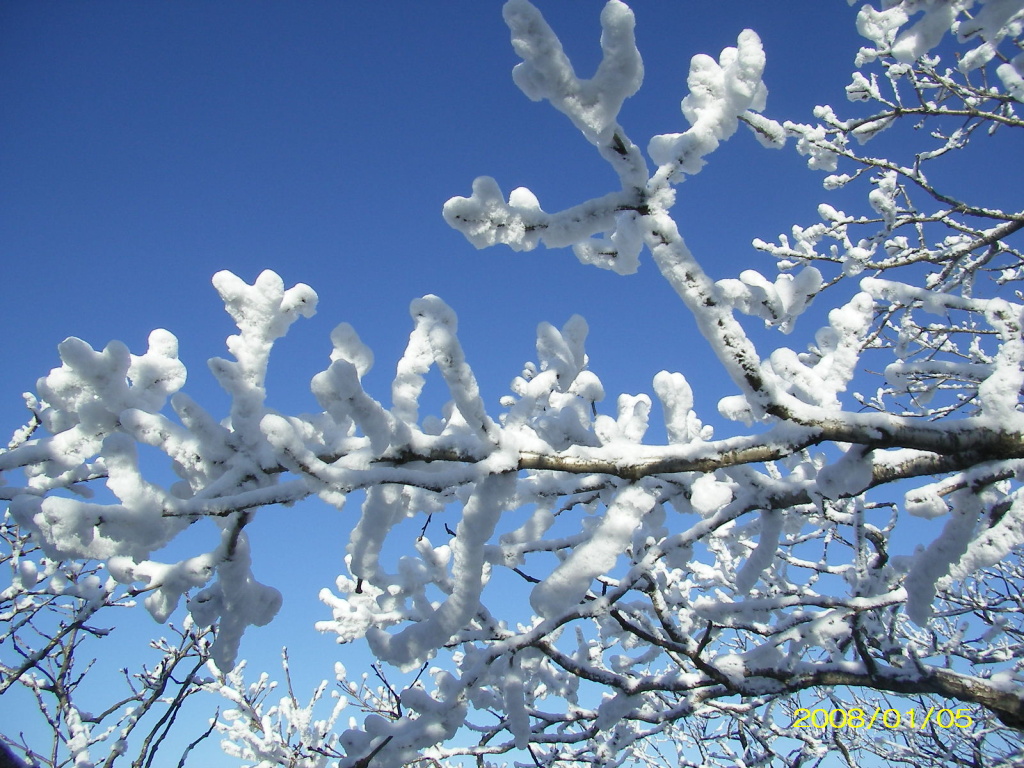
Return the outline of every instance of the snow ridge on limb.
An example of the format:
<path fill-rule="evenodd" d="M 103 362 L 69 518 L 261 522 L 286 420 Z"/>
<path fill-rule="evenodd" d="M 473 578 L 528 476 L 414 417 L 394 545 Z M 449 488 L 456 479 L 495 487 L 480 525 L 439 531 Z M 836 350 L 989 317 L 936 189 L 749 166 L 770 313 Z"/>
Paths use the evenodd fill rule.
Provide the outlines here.
<path fill-rule="evenodd" d="M 637 236 L 633 212 L 641 206 L 642 195 L 634 189 L 610 194 L 553 214 L 544 212 L 534 194 L 524 187 L 511 191 L 507 204 L 497 183 L 492 177 L 480 177 L 473 182 L 471 198 L 453 197 L 445 203 L 443 214 L 449 225 L 461 231 L 474 246 L 482 248 L 502 243 L 518 251 L 530 251 L 542 243 L 548 247 L 572 247 L 581 262 L 612 270 L 620 274 L 633 274 L 639 266 L 638 258 L 642 245 Z M 606 233 L 607 237 L 597 240 L 587 240 L 596 233 Z"/>
<path fill-rule="evenodd" d="M 210 361 L 210 368 L 226 391 L 232 396 L 232 428 L 258 457 L 263 440 L 259 427 L 265 395 L 264 384 L 269 357 L 274 341 L 284 336 L 291 324 L 300 316 L 311 317 L 315 312 L 317 296 L 307 285 L 299 284 L 285 291 L 282 278 L 266 269 L 251 286 L 230 272 L 222 271 L 214 275 L 213 283 L 225 304 L 225 308 L 235 321 L 241 333 L 229 337 L 226 344 L 236 361 L 215 358 Z"/>
<path fill-rule="evenodd" d="M 547 577 L 532 590 L 530 604 L 543 618 L 555 618 L 568 608 L 573 609 L 581 601 L 596 577 L 610 571 L 630 540 L 644 515 L 652 509 L 656 501 L 655 494 L 641 485 L 632 485 L 619 490 L 609 504 L 605 515 L 587 541 L 578 547 Z"/>
<path fill-rule="evenodd" d="M 686 132 L 653 136 L 648 146 L 648 154 L 659 168 L 656 178 L 674 184 L 681 182 L 686 174 L 697 174 L 705 165 L 703 157 L 718 148 L 720 142 L 728 139 L 736 132 L 740 118 L 751 112 L 760 112 L 766 107 L 767 89 L 762 80 L 766 60 L 760 39 L 753 30 L 745 30 L 738 37 L 737 46 L 724 49 L 717 61 L 703 53 L 693 57 L 687 81 L 689 93 L 681 103 L 682 112 L 692 127 Z M 765 132 L 764 125 L 760 124 L 762 137 Z"/>
<path fill-rule="evenodd" d="M 445 204 L 445 219 L 479 248 L 505 242 L 516 250 L 530 250 L 542 243 L 551 248 L 571 245 L 579 261 L 624 274 L 635 272 L 643 245 L 649 247 L 661 271 L 695 314 L 703 332 L 746 395 L 753 410 L 764 414 L 770 381 L 746 335 L 734 318 L 728 301 L 691 255 L 667 212 L 675 200 L 672 186 L 682 181 L 684 172 L 695 173 L 703 164 L 702 158 L 735 132 L 740 117 L 764 108 L 767 91 L 762 80 L 765 58 L 758 36 L 749 30 L 741 34 L 736 48 L 726 48 L 718 62 L 702 54 L 693 58 L 689 81 L 691 93 L 683 103 L 683 112 L 692 125 L 687 133 L 656 136 L 647 150 L 659 168 L 651 177 L 641 152 L 617 123 L 610 128 L 623 100 L 596 88 L 592 98 L 610 102 L 599 112 L 608 140 L 593 142 L 619 175 L 622 189 L 555 214 L 544 213 L 533 193 L 521 188 L 514 191 L 506 205 L 496 181 L 486 176 L 475 180 L 471 198 L 454 197 Z M 526 0 L 516 0 L 512 5 L 510 24 L 518 53 L 524 57 L 524 91 L 532 98 L 547 98 L 576 122 L 583 119 L 576 94 L 580 87 L 552 31 Z M 803 299 L 788 303 L 787 325 L 808 303 L 813 287 Z"/>
<path fill-rule="evenodd" d="M 493 533 L 502 513 L 513 505 L 516 482 L 513 473 L 490 475 L 481 481 L 467 502 L 451 545 L 452 555 L 451 587 L 449 596 L 426 617 L 393 636 L 377 630 L 366 633 L 370 646 L 376 656 L 405 669 L 417 667 L 466 627 L 481 608 L 480 597 L 486 582 L 485 560 L 485 546 Z"/>
<path fill-rule="evenodd" d="M 513 49 L 524 60 L 513 68 L 513 81 L 533 101 L 547 100 L 557 109 L 566 115 L 591 143 L 596 145 L 610 138 L 609 133 L 615 130 L 617 117 L 625 99 L 637 92 L 643 81 L 643 64 L 635 43 L 633 13 L 623 2 L 612 0 L 606 4 L 601 14 L 602 33 L 601 42 L 603 57 L 593 78 L 589 80 L 579 80 L 562 48 L 561 43 L 537 9 L 525 0 L 510 0 L 503 8 L 504 18 L 511 31 Z"/>
<path fill-rule="evenodd" d="M 231 421 L 221 426 L 180 391 L 187 375 L 177 356 L 177 340 L 167 331 L 153 331 L 147 354 L 137 357 L 116 341 L 99 354 L 77 338 L 61 344 L 62 366 L 39 382 L 41 422 L 54 434 L 30 441 L 3 456 L 8 461 L 23 453 L 35 454 L 33 471 L 21 493 L 11 492 L 11 511 L 54 557 L 103 559 L 115 581 L 150 592 L 144 604 L 157 621 L 165 622 L 188 590 L 205 587 L 190 603 L 201 625 L 218 621 L 222 628 L 211 651 L 219 663 L 230 669 L 245 626 L 269 622 L 280 603 L 280 594 L 252 578 L 243 528 L 255 515 L 243 503 L 212 515 L 222 529 L 218 548 L 171 564 L 149 559 L 225 495 L 235 496 L 277 483 L 263 468 L 279 466 L 258 427 L 265 410 L 263 382 L 271 348 L 299 315 L 311 316 L 317 297 L 304 284 L 285 291 L 279 276 L 265 271 L 252 287 L 229 273 L 218 273 L 214 281 L 241 333 L 227 340 L 236 361 L 213 360 L 210 365 L 233 399 Z M 139 465 L 135 442 L 159 448 L 170 458 L 181 481 L 166 489 L 146 479 Z M 75 489 L 78 481 L 103 479 L 118 503 L 98 503 L 45 494 L 49 488 Z M 169 398 L 181 424 L 160 413 Z"/>
<path fill-rule="evenodd" d="M 410 340 L 409 350 L 413 349 L 413 337 L 420 339 L 425 351 L 429 351 L 430 361 L 437 364 L 453 398 L 453 402 L 468 429 L 482 442 L 493 442 L 497 436 L 495 426 L 486 412 L 475 377 L 467 363 L 456 335 L 457 321 L 454 312 L 436 296 L 430 295 L 412 302 L 410 310 L 416 323 L 416 329 Z M 392 393 L 397 418 L 407 422 L 416 422 L 415 402 L 423 386 L 422 373 L 426 371 L 422 366 L 426 358 L 419 352 L 415 361 L 409 360 L 409 353 L 399 364 L 399 372 Z M 408 384 L 398 385 L 407 375 L 409 379 Z"/>
<path fill-rule="evenodd" d="M 535 195 L 523 187 L 512 191 L 506 204 L 496 181 L 488 176 L 475 179 L 471 198 L 453 197 L 444 206 L 444 218 L 479 248 L 503 242 L 516 250 L 531 250 L 542 242 L 549 247 L 572 246 L 579 261 L 623 274 L 635 273 L 643 241 L 634 214 L 643 206 L 642 190 L 649 176 L 642 155 L 616 122 L 624 100 L 636 92 L 642 83 L 643 67 L 633 34 L 634 16 L 627 6 L 617 0 L 610 0 L 602 12 L 602 60 L 592 80 L 579 80 L 559 41 L 538 10 L 526 0 L 512 0 L 505 5 L 504 13 L 516 52 L 524 59 L 512 71 L 516 83 L 531 100 L 546 100 L 565 114 L 612 166 L 621 180 L 622 190 L 551 215 L 543 211 Z"/>

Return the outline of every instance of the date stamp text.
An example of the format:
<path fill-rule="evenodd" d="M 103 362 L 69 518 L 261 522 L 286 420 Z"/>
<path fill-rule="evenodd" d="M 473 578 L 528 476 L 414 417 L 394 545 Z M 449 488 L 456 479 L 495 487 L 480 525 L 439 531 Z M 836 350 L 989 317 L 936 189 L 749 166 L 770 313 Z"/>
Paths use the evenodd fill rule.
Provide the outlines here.
<path fill-rule="evenodd" d="M 911 709 L 905 710 L 876 708 L 872 711 L 855 707 L 834 709 L 816 708 L 812 709 L 800 708 L 795 711 L 792 727 L 807 728 L 868 728 L 879 727 L 889 729 L 910 729 L 923 730 L 929 727 L 936 727 L 945 729 L 956 728 L 970 728 L 973 724 L 973 719 L 968 712 L 968 708 L 953 709 L 934 707 L 930 707 L 926 710 Z"/>

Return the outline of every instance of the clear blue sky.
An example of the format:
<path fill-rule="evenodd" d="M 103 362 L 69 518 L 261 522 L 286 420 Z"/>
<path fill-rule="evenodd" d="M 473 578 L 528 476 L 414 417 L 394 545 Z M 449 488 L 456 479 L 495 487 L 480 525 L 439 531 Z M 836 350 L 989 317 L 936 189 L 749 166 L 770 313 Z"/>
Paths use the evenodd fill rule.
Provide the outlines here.
<path fill-rule="evenodd" d="M 637 275 L 625 278 L 579 265 L 570 252 L 477 251 L 441 220 L 441 205 L 452 195 L 468 195 L 475 175 L 492 175 L 507 191 L 527 185 L 550 212 L 610 190 L 613 175 L 562 115 L 521 95 L 510 79 L 514 57 L 497 0 L 414 2 L 179 0 L 175 2 L 8 2 L 0 2 L 0 361 L 0 432 L 8 434 L 25 420 L 19 395 L 57 363 L 56 344 L 74 334 L 98 347 L 115 338 L 142 352 L 149 330 L 163 326 L 177 335 L 191 376 L 185 390 L 220 416 L 227 408 L 204 364 L 233 329 L 209 281 L 215 271 L 228 268 L 249 281 L 265 268 L 313 286 L 320 295 L 320 311 L 280 344 L 270 382 L 269 404 L 287 413 L 315 409 L 308 379 L 327 364 L 332 326 L 350 321 L 376 354 L 375 370 L 366 381 L 371 394 L 386 401 L 391 375 L 409 329 L 408 302 L 426 293 L 438 293 L 460 314 L 460 336 L 494 411 L 510 380 L 533 355 L 535 326 L 545 320 L 561 325 L 574 312 L 590 322 L 589 356 L 608 393 L 652 391 L 651 377 L 662 368 L 685 371 L 694 385 L 701 415 L 710 419 L 727 385 L 712 366 L 686 312 L 646 259 Z M 652 134 L 686 129 L 679 108 L 691 54 L 716 54 L 747 26 L 761 34 L 767 54 L 768 116 L 807 121 L 815 103 L 841 104 L 859 39 L 845 0 L 708 0 L 642 0 L 636 3 L 638 43 L 647 68 L 644 87 L 624 108 L 620 122 L 641 147 Z M 769 152 L 743 130 L 680 189 L 679 220 L 684 235 L 715 277 L 733 276 L 746 267 L 774 268 L 750 247 L 751 238 L 773 239 L 793 223 L 810 224 L 825 193 L 794 151 Z M 311 554 L 300 510 L 262 512 L 253 528 L 257 575 L 285 592 L 285 612 L 273 627 L 252 634 L 242 656 L 262 656 L 273 673 L 279 646 L 310 634 L 312 622 L 329 616 L 315 596 L 337 570 L 344 543 L 322 538 Z M 539 2 L 582 76 L 597 64 L 600 1 Z M 312 572 L 299 583 L 276 582 L 273 561 L 290 553 L 308 554 Z M 307 677 L 330 674 L 325 658 Z M 325 638 L 314 655 L 333 651 Z"/>
<path fill-rule="evenodd" d="M 693 354 L 685 315 L 648 262 L 632 279 L 581 268 L 568 253 L 476 251 L 442 221 L 439 208 L 451 195 L 468 194 L 474 176 L 493 175 L 507 191 L 525 184 L 549 211 L 606 191 L 614 177 L 563 116 L 520 95 L 508 74 L 515 61 L 497 2 L 394 3 L 314 2 L 59 3 L 0 3 L 0 262 L 3 266 L 0 423 L 6 429 L 21 420 L 19 394 L 56 363 L 55 344 L 70 334 L 101 346 L 114 337 L 142 350 L 149 330 L 164 326 L 179 337 L 195 395 L 210 387 L 204 361 L 221 350 L 231 327 L 208 280 L 217 269 L 231 269 L 250 281 L 265 267 L 313 286 L 322 297 L 318 317 L 302 323 L 281 350 L 289 380 L 272 387 L 271 398 L 280 408 L 313 407 L 307 376 L 323 368 L 330 327 L 349 320 L 376 352 L 381 394 L 409 327 L 408 301 L 430 291 L 447 300 L 460 315 L 464 342 L 496 400 L 532 350 L 534 326 L 543 319 L 560 325 L 574 311 L 589 319 L 595 368 L 604 377 L 622 374 L 625 391 L 649 390 L 651 375 L 683 354 Z M 685 129 L 679 110 L 690 54 L 721 51 L 744 26 L 758 30 L 768 52 L 769 115 L 806 119 L 813 104 L 839 99 L 858 40 L 845 1 L 793 0 L 783 12 L 762 2 L 645 2 L 637 5 L 638 37 L 647 72 L 644 89 L 623 110 L 624 127 L 642 147 L 652 133 Z M 720 277 L 762 259 L 748 246 L 752 236 L 773 237 L 794 221 L 812 219 L 820 182 L 792 152 L 767 152 L 741 134 L 681 190 L 685 235 Z M 541 4 L 583 74 L 597 63 L 600 1 Z M 800 187 L 813 198 L 802 206 L 788 198 Z M 653 352 L 649 365 L 635 358 L 645 347 Z M 777 174 L 789 170 L 783 196 Z"/>

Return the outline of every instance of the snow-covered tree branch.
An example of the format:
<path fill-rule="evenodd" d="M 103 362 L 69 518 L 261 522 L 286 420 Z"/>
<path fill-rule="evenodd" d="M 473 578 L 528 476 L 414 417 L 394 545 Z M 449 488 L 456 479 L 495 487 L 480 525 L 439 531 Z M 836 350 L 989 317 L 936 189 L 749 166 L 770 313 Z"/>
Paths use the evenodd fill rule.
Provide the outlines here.
<path fill-rule="evenodd" d="M 102 568 L 94 562 L 58 562 L 43 556 L 36 545 L 5 517 L 0 526 L 0 539 L 5 543 L 0 562 L 10 570 L 9 586 L 0 593 L 0 614 L 4 618 L 0 638 L 6 650 L 0 660 L 0 696 L 13 687 L 22 687 L 32 699 L 52 732 L 49 744 L 21 733 L 4 732 L 0 747 L 20 752 L 32 766 L 91 765 L 113 766 L 120 758 L 133 759 L 135 765 L 150 765 L 187 699 L 202 690 L 195 679 L 209 659 L 208 648 L 213 630 L 198 626 L 187 616 L 183 628 L 169 627 L 171 638 L 162 637 L 149 642 L 156 661 L 136 671 L 123 666 L 113 680 L 93 672 L 97 649 L 112 646 L 108 637 L 115 629 L 102 622 L 114 622 L 114 614 L 131 608 L 142 590 L 125 588 L 111 578 L 103 579 Z M 16 759 L 5 750 L 0 758 Z M 102 709 L 95 708 L 95 701 L 102 701 Z M 212 728 L 195 743 L 212 733 Z"/>
<path fill-rule="evenodd" d="M 554 32 L 528 0 L 508 0 L 504 13 L 520 63 L 512 76 L 525 95 L 563 112 L 614 172 L 618 187 L 555 213 L 525 187 L 505 193 L 487 176 L 444 206 L 444 218 L 476 247 L 571 248 L 580 262 L 625 275 L 635 271 L 645 250 L 688 311 L 733 386 L 712 415 L 698 413 L 685 366 L 668 359 L 646 394 L 619 394 L 612 405 L 584 350 L 589 327 L 581 317 L 537 327 L 536 351 L 494 410 L 459 342 L 456 314 L 436 295 L 411 303 L 412 330 L 386 400 L 363 387 L 374 356 L 347 322 L 334 329 L 330 359 L 310 383 L 321 412 L 289 415 L 266 407 L 266 376 L 273 345 L 318 303 L 314 291 L 265 271 L 251 284 L 223 271 L 213 281 L 238 329 L 211 368 L 232 403 L 223 420 L 183 393 L 185 374 L 172 333 L 155 330 L 141 355 L 114 341 L 100 351 L 72 338 L 28 402 L 38 429 L 0 455 L 0 497 L 50 561 L 99 561 L 110 579 L 90 605 L 125 587 L 162 623 L 186 600 L 189 627 L 215 627 L 209 688 L 233 702 L 219 726 L 231 753 L 263 765 L 456 766 L 500 758 L 535 765 L 796 765 L 826 753 L 932 756 L 933 765 L 970 753 L 978 765 L 1019 765 L 1024 756 L 1024 626 L 1020 553 L 1024 538 L 1023 298 L 1022 209 L 1000 210 L 986 200 L 963 200 L 954 178 L 931 170 L 998 132 L 1020 132 L 1024 93 L 1023 4 L 1015 0 L 893 0 L 860 9 L 857 28 L 868 40 L 846 92 L 852 116 L 822 105 L 808 124 L 770 117 L 768 53 L 750 29 L 717 56 L 694 55 L 681 108 L 686 130 L 653 136 L 642 150 L 618 121 L 644 78 L 629 8 L 613 0 L 602 11 L 601 61 L 592 79 L 579 78 Z M 351 535 L 319 630 L 371 648 L 382 688 L 359 687 L 337 669 L 338 698 L 328 720 L 311 720 L 325 689 L 266 706 L 267 679 L 247 688 L 237 663 L 247 627 L 273 621 L 283 595 L 254 577 L 247 527 L 274 523 L 272 509 L 316 496 L 351 521 Z M 852 214 L 823 201 L 816 222 L 753 244 L 775 264 L 716 281 L 687 242 L 676 189 L 689 175 L 714 172 L 714 154 L 743 127 L 768 148 L 792 146 Z M 956 711 L 972 728 L 876 729 L 799 727 L 800 712 Z M 218 546 L 169 563 L 155 554 L 196 523 L 218 528 Z M 442 418 L 421 417 L 421 395 L 433 371 L 451 396 Z M 165 453 L 179 479 L 168 486 L 148 477 L 139 447 Z M 367 714 L 341 733 L 334 727 L 348 698 Z M 198 659 L 203 636 L 188 628 L 191 647 L 163 652 Z M 892 553 L 909 536 L 922 545 L 911 555 Z M 3 667 L 6 680 L 29 674 Z M 345 506 L 358 490 L 362 509 Z"/>

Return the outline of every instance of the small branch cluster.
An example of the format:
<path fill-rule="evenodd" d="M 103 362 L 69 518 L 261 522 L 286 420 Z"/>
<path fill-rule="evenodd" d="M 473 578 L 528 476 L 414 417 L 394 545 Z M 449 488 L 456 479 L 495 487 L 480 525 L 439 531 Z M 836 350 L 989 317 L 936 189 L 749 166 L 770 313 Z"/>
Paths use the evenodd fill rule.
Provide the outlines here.
<path fill-rule="evenodd" d="M 132 607 L 141 590 L 124 590 L 95 563 L 57 562 L 44 556 L 30 538 L 5 516 L 0 528 L 3 545 L 0 564 L 6 566 L 9 586 L 0 593 L 0 643 L 5 650 L 0 656 L 0 695 L 14 696 L 20 688 L 32 700 L 53 736 L 48 744 L 8 732 L 0 742 L 7 750 L 22 754 L 31 765 L 56 767 L 69 764 L 110 766 L 131 753 L 134 766 L 150 766 L 186 702 L 201 689 L 195 677 L 209 657 L 210 630 L 198 627 L 188 618 L 181 628 L 171 627 L 171 639 L 162 637 L 149 643 L 156 662 L 138 670 L 120 669 L 123 686 L 89 673 L 96 660 L 88 658 L 114 630 L 98 622 L 113 619 L 111 614 Z M 104 702 L 100 711 L 95 708 L 97 698 Z"/>

